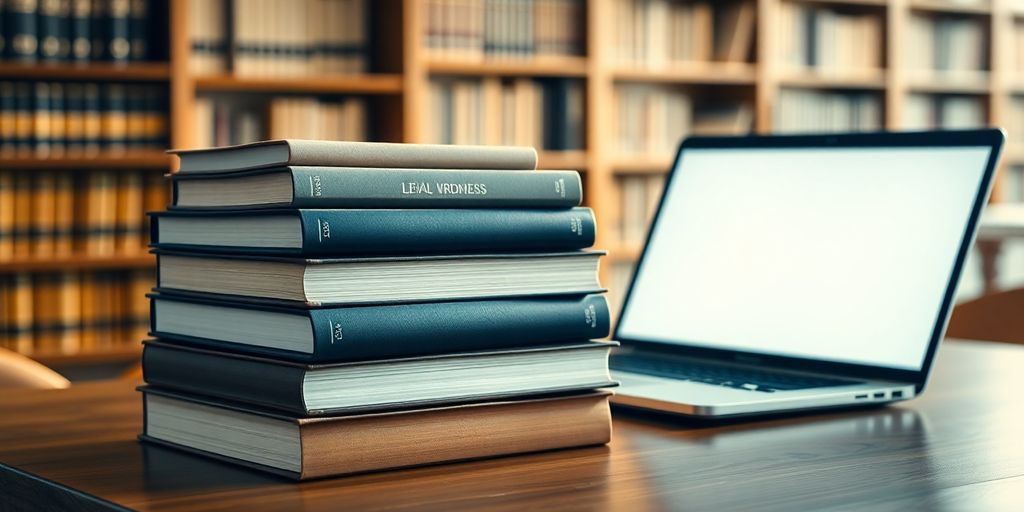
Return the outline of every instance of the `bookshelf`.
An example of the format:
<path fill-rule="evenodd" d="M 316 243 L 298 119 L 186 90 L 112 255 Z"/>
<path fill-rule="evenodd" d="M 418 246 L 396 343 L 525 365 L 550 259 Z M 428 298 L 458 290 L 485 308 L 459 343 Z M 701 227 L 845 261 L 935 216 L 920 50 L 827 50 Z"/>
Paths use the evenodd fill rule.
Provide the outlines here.
<path fill-rule="evenodd" d="M 168 1 L 167 61 L 123 65 L 93 64 L 88 65 L 0 63 L 0 80 L 25 77 L 43 80 L 140 82 L 164 84 L 169 90 L 170 146 L 182 148 L 196 146 L 197 101 L 207 96 L 364 98 L 369 107 L 368 136 L 375 140 L 422 142 L 431 141 L 431 80 L 437 78 L 497 80 L 564 78 L 583 82 L 583 148 L 574 151 L 541 150 L 541 167 L 577 169 L 584 175 L 585 203 L 594 209 L 600 226 L 597 247 L 611 252 L 602 266 L 602 281 L 615 292 L 639 254 L 639 241 L 623 241 L 622 216 L 637 216 L 623 205 L 622 179 L 661 177 L 671 164 L 672 154 L 623 154 L 617 149 L 615 97 L 621 85 L 658 87 L 690 94 L 693 106 L 726 102 L 749 106 L 752 132 L 769 133 L 776 128 L 781 95 L 786 91 L 867 95 L 878 100 L 879 128 L 902 129 L 912 125 L 909 106 L 917 96 L 977 99 L 982 109 L 982 124 L 1007 125 L 1011 99 L 1024 97 L 1024 66 L 1016 67 L 1015 30 L 1024 30 L 1024 13 L 1010 0 L 946 0 L 744 0 L 706 3 L 716 5 L 747 4 L 752 11 L 750 49 L 738 57 L 635 65 L 623 61 L 609 42 L 621 26 L 621 0 L 582 0 L 577 12 L 579 47 L 569 54 L 536 56 L 456 55 L 432 50 L 425 34 L 431 3 L 426 0 L 385 0 L 368 2 L 368 67 L 360 73 L 286 77 L 240 76 L 227 71 L 202 75 L 191 68 L 190 7 L 199 4 L 185 0 Z M 879 66 L 853 69 L 830 67 L 792 69 L 783 54 L 781 16 L 789 4 L 876 19 L 883 35 L 877 45 Z M 985 56 L 978 69 L 934 72 L 918 69 L 912 51 L 911 20 L 916 17 L 970 20 L 981 28 Z M 124 154 L 84 159 L 0 159 L 0 169 L 149 169 L 156 173 L 173 167 L 164 154 Z M 131 256 L 42 261 L 27 259 L 0 262 L 0 274 L 62 268 L 139 268 L 153 265 L 149 256 Z M 1006 160 L 1009 165 L 1024 165 L 1024 139 L 1011 137 Z M 97 354 L 48 358 L 68 365 L 77 357 L 94 362 L 110 349 Z M 226 62 L 233 62 L 237 48 L 228 44 Z M 1003 195 L 1001 179 L 993 197 L 997 202 Z M 692 0 L 672 0 L 686 5 Z"/>

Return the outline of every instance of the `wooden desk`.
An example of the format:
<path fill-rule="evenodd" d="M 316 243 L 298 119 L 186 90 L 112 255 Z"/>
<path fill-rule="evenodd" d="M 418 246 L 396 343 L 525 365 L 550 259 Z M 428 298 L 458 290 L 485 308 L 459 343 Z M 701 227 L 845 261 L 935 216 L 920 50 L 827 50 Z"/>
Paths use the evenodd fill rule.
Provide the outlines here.
<path fill-rule="evenodd" d="M 943 346 L 931 386 L 922 398 L 899 406 L 742 423 L 711 425 L 645 416 L 617 414 L 614 441 L 610 446 L 431 467 L 296 484 L 171 450 L 141 445 L 134 439 L 140 428 L 140 399 L 127 382 L 80 385 L 69 390 L 6 394 L 0 401 L 0 510 L 17 509 L 18 503 L 39 511 L 46 507 L 82 509 L 120 506 L 141 509 L 248 510 L 302 508 L 322 510 L 351 509 L 518 510 L 527 509 L 704 510 L 909 509 L 1020 509 L 1024 495 L 1024 399 L 1024 347 L 957 341 Z"/>

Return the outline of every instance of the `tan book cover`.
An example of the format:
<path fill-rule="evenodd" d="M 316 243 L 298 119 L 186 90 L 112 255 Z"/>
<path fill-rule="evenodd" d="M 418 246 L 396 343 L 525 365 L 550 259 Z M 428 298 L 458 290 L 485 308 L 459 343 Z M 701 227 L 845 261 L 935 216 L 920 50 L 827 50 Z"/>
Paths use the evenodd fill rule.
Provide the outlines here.
<path fill-rule="evenodd" d="M 143 387 L 145 406 L 143 440 L 174 447 L 301 480 L 405 467 L 485 458 L 558 449 L 607 444 L 611 437 L 611 419 L 607 392 L 593 392 L 580 395 L 545 397 L 332 417 L 296 418 L 265 411 L 239 407 Z M 238 426 L 252 426 L 247 433 L 255 440 L 264 435 L 273 439 L 276 447 L 287 446 L 288 453 L 249 454 L 236 443 L 220 441 L 234 439 Z M 200 437 L 188 435 L 202 422 L 204 434 Z"/>
<path fill-rule="evenodd" d="M 58 257 L 66 257 L 72 255 L 74 239 L 73 234 L 75 222 L 74 208 L 75 198 L 74 180 L 71 173 L 57 173 L 54 178 L 54 255 Z"/>
<path fill-rule="evenodd" d="M 15 258 L 26 258 L 31 256 L 34 239 L 32 235 L 33 222 L 32 218 L 33 180 L 31 174 L 19 173 L 14 176 L 14 227 L 13 254 Z"/>
<path fill-rule="evenodd" d="M 118 175 L 116 214 L 115 212 L 116 228 L 116 252 L 120 254 L 134 254 L 142 251 L 142 226 L 144 201 L 143 197 L 144 193 L 143 180 L 141 174 L 137 172 L 130 172 Z"/>
<path fill-rule="evenodd" d="M 11 171 L 0 170 L 0 260 L 10 260 L 14 255 L 15 205 L 15 184 L 14 173 Z"/>
<path fill-rule="evenodd" d="M 51 258 L 55 253 L 55 237 L 56 183 L 54 173 L 42 172 L 34 176 L 31 201 L 32 217 L 31 224 L 34 235 L 34 240 L 31 251 L 34 257 L 41 258 Z"/>
<path fill-rule="evenodd" d="M 59 329 L 57 344 L 59 352 L 63 354 L 74 354 L 80 352 L 81 342 L 81 320 L 82 294 L 80 273 L 74 272 L 64 272 L 59 275 L 60 283 L 58 294 L 60 330 Z"/>
<path fill-rule="evenodd" d="M 52 355 L 60 353 L 59 333 L 61 322 L 60 314 L 61 310 L 59 302 L 62 282 L 59 274 L 43 273 L 35 275 L 32 282 L 33 316 L 32 326 L 33 334 L 33 344 L 32 353 Z"/>
<path fill-rule="evenodd" d="M 34 311 L 33 282 L 30 274 L 23 273 L 12 275 L 9 311 L 9 317 L 11 321 L 12 335 L 10 342 L 10 348 L 15 351 L 24 355 L 31 355 L 33 351 L 34 341 L 33 331 Z"/>

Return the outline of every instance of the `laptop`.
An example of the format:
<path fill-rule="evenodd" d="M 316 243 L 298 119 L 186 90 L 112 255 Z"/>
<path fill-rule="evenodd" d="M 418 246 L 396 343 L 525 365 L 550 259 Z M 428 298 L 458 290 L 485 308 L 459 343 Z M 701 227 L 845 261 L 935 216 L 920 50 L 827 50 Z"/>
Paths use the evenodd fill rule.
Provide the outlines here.
<path fill-rule="evenodd" d="M 980 213 L 988 198 L 1005 134 L 997 129 L 940 132 L 690 138 L 681 144 L 612 336 L 622 344 L 611 358 L 612 376 L 622 384 L 614 399 L 615 404 L 702 417 L 727 417 L 884 403 L 911 399 L 923 392 L 938 344 L 943 336 L 962 269 L 976 233 Z"/>

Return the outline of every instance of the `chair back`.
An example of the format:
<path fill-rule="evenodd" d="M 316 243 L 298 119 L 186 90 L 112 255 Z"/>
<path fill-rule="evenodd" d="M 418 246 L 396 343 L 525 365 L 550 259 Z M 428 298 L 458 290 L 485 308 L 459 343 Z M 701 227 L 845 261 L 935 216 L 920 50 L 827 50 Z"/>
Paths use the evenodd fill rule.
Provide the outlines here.
<path fill-rule="evenodd" d="M 947 337 L 960 338 L 1024 344 L 1024 287 L 990 294 L 959 304 L 954 308 L 947 331 Z"/>

